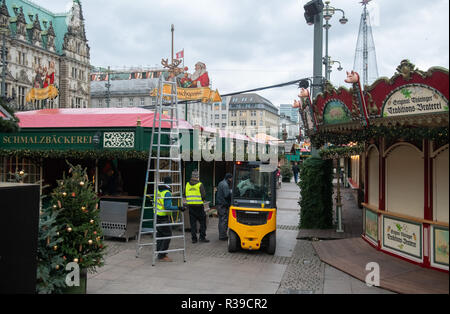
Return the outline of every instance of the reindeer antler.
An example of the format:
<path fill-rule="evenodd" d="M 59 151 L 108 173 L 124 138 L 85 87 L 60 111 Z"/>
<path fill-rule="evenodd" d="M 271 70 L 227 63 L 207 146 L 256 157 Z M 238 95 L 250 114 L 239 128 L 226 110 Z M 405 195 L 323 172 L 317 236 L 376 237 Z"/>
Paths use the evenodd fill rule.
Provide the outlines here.
<path fill-rule="evenodd" d="M 180 65 L 182 61 L 177 59 L 174 59 L 172 64 L 170 64 L 168 63 L 168 59 L 162 59 L 161 63 L 164 67 L 169 69 L 169 72 L 173 73 L 176 75 L 177 75 L 183 72 L 183 69 L 177 67 Z"/>

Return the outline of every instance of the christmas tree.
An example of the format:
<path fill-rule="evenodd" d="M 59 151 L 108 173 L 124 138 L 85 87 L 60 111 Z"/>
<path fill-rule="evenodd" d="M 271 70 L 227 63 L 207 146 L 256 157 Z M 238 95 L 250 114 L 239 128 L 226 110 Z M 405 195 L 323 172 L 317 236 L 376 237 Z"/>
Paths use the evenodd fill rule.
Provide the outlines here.
<path fill-rule="evenodd" d="M 86 270 L 94 274 L 97 267 L 101 267 L 104 263 L 103 256 L 105 248 L 102 238 L 102 231 L 99 220 L 98 199 L 92 184 L 88 179 L 86 172 L 80 165 L 74 166 L 68 163 L 70 167 L 69 172 L 69 178 L 64 174 L 63 179 L 58 181 L 58 186 L 52 191 L 52 208 L 58 210 L 57 223 L 61 229 L 60 234 L 63 240 L 60 244 L 61 252 L 66 263 L 74 262 L 79 265 L 80 270 Z"/>
<path fill-rule="evenodd" d="M 56 221 L 59 211 L 48 208 L 41 211 L 39 222 L 37 261 L 37 279 L 36 292 L 41 294 L 60 293 L 66 285 L 65 282 L 64 262 L 62 253 L 60 247 L 63 240 L 60 236 L 59 227 Z"/>

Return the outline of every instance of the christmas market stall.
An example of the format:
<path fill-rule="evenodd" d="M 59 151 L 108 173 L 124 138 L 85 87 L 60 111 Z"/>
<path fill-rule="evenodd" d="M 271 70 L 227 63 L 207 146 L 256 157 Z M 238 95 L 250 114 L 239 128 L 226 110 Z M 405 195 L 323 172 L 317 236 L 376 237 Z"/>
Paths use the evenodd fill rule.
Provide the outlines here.
<path fill-rule="evenodd" d="M 34 183 L 39 181 L 42 187 L 56 187 L 56 182 L 69 168 L 65 160 L 69 160 L 72 164 L 79 164 L 88 169 L 89 176 L 101 198 L 111 200 L 127 200 L 137 205 L 142 197 L 150 141 L 154 115 L 153 111 L 139 108 L 90 108 L 86 109 L 47 109 L 17 113 L 21 132 L 9 133 L 0 133 L 0 181 L 7 182 L 18 176 L 21 171 L 26 175 L 24 182 Z M 184 179 L 189 180 L 191 171 L 198 168 L 201 178 L 207 187 L 207 200 L 214 203 L 214 188 L 223 178 L 226 171 L 232 171 L 232 160 L 248 158 L 249 143 L 254 143 L 253 139 L 247 136 L 210 128 L 198 126 L 194 127 L 184 120 L 180 120 L 180 131 L 185 138 L 189 138 L 188 144 L 189 148 L 188 153 L 183 155 Z"/>
<path fill-rule="evenodd" d="M 426 72 L 419 70 L 408 60 L 403 60 L 392 78 L 380 78 L 371 85 L 362 90 L 357 72 L 348 73 L 346 82 L 353 84 L 350 89 L 328 86 L 323 93 L 318 95 L 310 109 L 317 124 L 315 130 L 310 128 L 309 135 L 315 147 L 325 147 L 319 151 L 322 159 L 351 160 L 350 181 L 363 191 L 363 199 L 361 203 L 363 210 L 363 239 L 375 248 L 385 253 L 425 267 L 448 272 L 449 262 L 449 192 L 449 150 L 448 131 L 449 76 L 448 69 L 433 67 Z"/>

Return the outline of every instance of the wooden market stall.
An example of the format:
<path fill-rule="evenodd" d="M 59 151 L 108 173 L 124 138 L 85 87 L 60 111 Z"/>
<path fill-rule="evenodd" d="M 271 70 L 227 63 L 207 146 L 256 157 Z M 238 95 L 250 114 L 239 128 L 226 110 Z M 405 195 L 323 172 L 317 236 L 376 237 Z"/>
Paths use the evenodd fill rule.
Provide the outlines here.
<path fill-rule="evenodd" d="M 85 109 L 47 109 L 17 113 L 20 123 L 20 133 L 0 133 L 0 181 L 9 182 L 16 171 L 24 170 L 27 175 L 25 182 L 40 182 L 42 186 L 48 185 L 55 186 L 57 179 L 61 179 L 64 171 L 68 170 L 66 159 L 88 168 L 89 177 L 95 184 L 97 192 L 110 199 L 121 199 L 133 200 L 137 204 L 142 197 L 154 114 L 151 110 L 139 108 L 89 108 Z M 226 171 L 231 172 L 233 160 L 243 160 L 249 157 L 251 147 L 257 144 L 253 139 L 247 136 L 210 128 L 198 126 L 194 127 L 184 120 L 180 120 L 180 133 L 189 141 L 183 144 L 190 148 L 182 155 L 183 163 L 184 182 L 189 179 L 192 171 L 198 169 L 207 189 L 207 200 L 214 203 L 215 188 L 223 178 Z M 104 194 L 100 186 L 101 176 L 111 168 L 120 172 L 123 188 Z M 203 149 L 208 145 L 212 150 Z"/>
<path fill-rule="evenodd" d="M 363 239 L 378 250 L 422 266 L 448 272 L 449 264 L 449 143 L 448 136 L 449 110 L 449 74 L 447 69 L 434 67 L 425 72 L 417 69 L 407 60 L 403 60 L 392 78 L 380 78 L 362 91 L 357 72 L 349 73 L 346 82 L 353 84 L 351 89 L 341 88 L 337 90 L 330 86 L 315 99 L 312 107 L 317 124 L 318 131 L 310 133 L 313 144 L 319 147 L 328 142 L 335 145 L 322 150 L 322 158 L 349 158 L 353 161 L 352 173 L 357 172 L 358 184 L 362 186 L 364 191 L 363 210 Z"/>

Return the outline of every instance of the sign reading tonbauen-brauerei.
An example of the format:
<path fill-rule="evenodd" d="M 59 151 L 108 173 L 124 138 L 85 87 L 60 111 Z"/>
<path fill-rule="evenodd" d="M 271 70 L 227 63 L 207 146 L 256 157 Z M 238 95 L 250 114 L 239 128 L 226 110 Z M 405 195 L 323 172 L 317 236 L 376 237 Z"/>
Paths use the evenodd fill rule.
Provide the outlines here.
<path fill-rule="evenodd" d="M 383 244 L 384 246 L 395 250 L 412 256 L 418 258 L 422 258 L 422 238 L 421 225 L 419 224 L 412 223 L 397 219 L 389 218 L 383 215 Z"/>
<path fill-rule="evenodd" d="M 410 85 L 405 85 L 393 91 L 386 99 L 383 108 L 383 117 L 387 117 L 408 115 L 412 115 L 443 112 L 448 111 L 448 101 L 439 92 L 432 88 L 425 85 L 415 84 L 408 84 Z"/>

